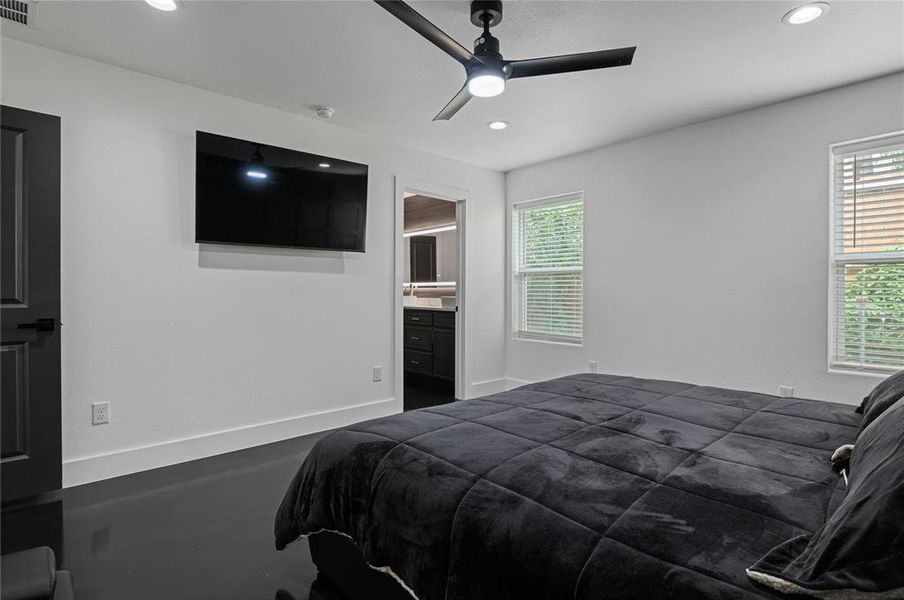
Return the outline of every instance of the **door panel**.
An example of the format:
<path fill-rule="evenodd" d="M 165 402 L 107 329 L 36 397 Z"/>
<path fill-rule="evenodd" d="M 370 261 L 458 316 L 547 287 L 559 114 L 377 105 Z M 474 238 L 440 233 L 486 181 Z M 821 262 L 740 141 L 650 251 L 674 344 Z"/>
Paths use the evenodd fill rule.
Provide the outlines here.
<path fill-rule="evenodd" d="M 433 361 L 433 371 L 435 376 L 450 379 L 454 379 L 455 373 L 455 330 L 435 329 L 434 334 Z"/>
<path fill-rule="evenodd" d="M 0 189 L 3 198 L 0 219 L 0 294 L 0 302 L 5 306 L 25 304 L 24 292 L 25 246 L 26 233 L 24 229 L 24 218 L 22 202 L 24 194 L 23 186 L 25 180 L 23 148 L 25 132 L 3 126 L 0 131 Z"/>
<path fill-rule="evenodd" d="M 0 365 L 2 381 L 2 452 L 0 458 L 3 502 L 57 489 L 61 486 L 60 403 L 60 249 L 59 240 L 60 190 L 60 119 L 56 117 L 4 106 L 0 110 L 0 266 L 3 275 L 0 284 Z"/>
<path fill-rule="evenodd" d="M 2 453 L 0 458 L 5 459 L 27 455 L 27 393 L 26 389 L 27 375 L 27 344 L 3 344 L 0 348 L 0 379 L 0 385 L 2 385 L 2 438 L 0 442 L 2 446 Z"/>

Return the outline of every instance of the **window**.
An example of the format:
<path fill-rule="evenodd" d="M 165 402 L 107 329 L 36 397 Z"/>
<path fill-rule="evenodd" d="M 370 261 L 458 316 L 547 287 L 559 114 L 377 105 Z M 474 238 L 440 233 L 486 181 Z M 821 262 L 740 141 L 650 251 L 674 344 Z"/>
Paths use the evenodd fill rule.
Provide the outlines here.
<path fill-rule="evenodd" d="M 583 329 L 583 194 L 570 194 L 544 200 L 515 205 L 513 212 L 513 335 L 519 338 L 581 344 Z"/>
<path fill-rule="evenodd" d="M 904 134 L 872 139 L 869 143 L 837 145 L 833 147 L 832 208 L 832 270 L 830 296 L 830 367 L 879 372 L 891 372 L 904 368 Z"/>

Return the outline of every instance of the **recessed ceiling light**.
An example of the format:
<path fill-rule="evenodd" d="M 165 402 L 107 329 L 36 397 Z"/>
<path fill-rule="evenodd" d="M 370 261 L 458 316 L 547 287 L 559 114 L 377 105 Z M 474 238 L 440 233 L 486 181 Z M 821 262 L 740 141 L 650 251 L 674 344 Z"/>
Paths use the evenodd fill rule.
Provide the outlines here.
<path fill-rule="evenodd" d="M 824 15 L 829 9 L 829 4 L 824 2 L 815 2 L 809 4 L 803 5 L 793 9 L 785 14 L 782 19 L 785 24 L 794 25 L 804 24 L 812 21 Z"/>
<path fill-rule="evenodd" d="M 156 9 L 163 11 L 169 12 L 177 10 L 179 7 L 177 0 L 144 0 L 148 5 Z"/>
<path fill-rule="evenodd" d="M 332 165 L 329 163 L 323 162 L 318 164 L 318 166 L 322 168 L 328 168 Z"/>
<path fill-rule="evenodd" d="M 495 130 L 500 130 L 504 129 L 508 127 L 509 123 L 505 121 L 492 121 L 488 123 L 488 127 Z"/>

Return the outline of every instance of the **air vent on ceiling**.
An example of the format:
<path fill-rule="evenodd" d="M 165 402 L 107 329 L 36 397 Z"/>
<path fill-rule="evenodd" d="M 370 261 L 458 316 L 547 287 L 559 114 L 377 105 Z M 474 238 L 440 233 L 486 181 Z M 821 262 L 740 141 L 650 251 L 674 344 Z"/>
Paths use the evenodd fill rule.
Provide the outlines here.
<path fill-rule="evenodd" d="M 33 20 L 32 7 L 33 1 L 21 0 L 0 0 L 0 18 L 23 25 L 29 26 L 33 26 Z"/>

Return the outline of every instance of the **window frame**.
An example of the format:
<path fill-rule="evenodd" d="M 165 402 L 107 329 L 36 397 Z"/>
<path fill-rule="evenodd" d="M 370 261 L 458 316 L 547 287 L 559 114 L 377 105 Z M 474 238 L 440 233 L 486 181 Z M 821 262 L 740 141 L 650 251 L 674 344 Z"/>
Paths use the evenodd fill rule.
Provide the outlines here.
<path fill-rule="evenodd" d="M 508 222 L 510 234 L 509 245 L 510 255 L 510 299 L 511 317 L 510 321 L 511 333 L 510 337 L 513 341 L 542 343 L 577 348 L 583 346 L 584 336 L 584 296 L 586 249 L 582 239 L 581 254 L 581 266 L 539 271 L 535 272 L 579 273 L 581 281 L 581 337 L 560 336 L 522 331 L 520 325 L 523 308 L 521 300 L 521 288 L 520 279 L 524 272 L 520 268 L 521 257 L 517 249 L 520 236 L 520 228 L 516 226 L 519 213 L 526 210 L 572 204 L 577 202 L 581 203 L 581 229 L 585 232 L 585 207 L 583 189 L 524 201 L 512 202 L 511 213 Z"/>
<path fill-rule="evenodd" d="M 836 155 L 878 148 L 904 142 L 904 129 L 830 144 L 828 150 L 828 235 L 827 322 L 827 339 L 826 356 L 827 372 L 832 373 L 883 378 L 899 371 L 900 367 L 877 365 L 861 365 L 836 361 L 836 337 L 835 332 L 836 322 L 835 292 L 837 291 L 839 266 L 847 264 L 895 264 L 904 262 L 904 251 L 861 253 L 854 256 L 846 256 L 836 251 L 836 226 L 837 222 L 835 190 L 835 174 Z"/>

